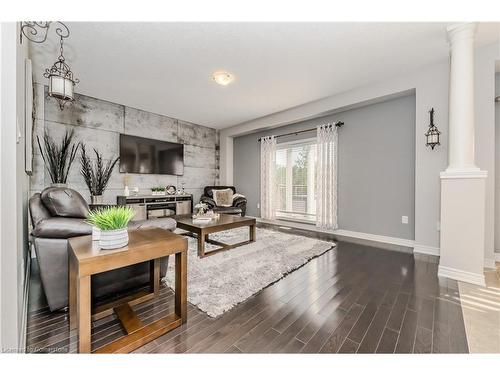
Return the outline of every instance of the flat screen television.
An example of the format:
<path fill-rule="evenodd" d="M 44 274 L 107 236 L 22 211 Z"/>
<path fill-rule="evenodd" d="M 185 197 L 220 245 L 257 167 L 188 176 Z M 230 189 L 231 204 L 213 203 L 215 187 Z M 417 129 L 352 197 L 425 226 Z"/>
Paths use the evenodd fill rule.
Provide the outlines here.
<path fill-rule="evenodd" d="M 184 169 L 184 145 L 182 144 L 163 141 L 122 134 L 120 134 L 120 173 L 156 174 L 183 175 Z"/>

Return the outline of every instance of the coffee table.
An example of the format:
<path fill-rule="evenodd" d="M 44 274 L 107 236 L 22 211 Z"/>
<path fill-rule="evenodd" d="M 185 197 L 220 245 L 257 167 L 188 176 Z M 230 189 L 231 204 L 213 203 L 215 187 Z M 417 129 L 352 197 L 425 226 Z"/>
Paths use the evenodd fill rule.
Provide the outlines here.
<path fill-rule="evenodd" d="M 256 241 L 256 219 L 254 218 L 242 217 L 234 215 L 220 214 L 220 218 L 206 223 L 194 223 L 191 215 L 179 215 L 174 217 L 177 222 L 177 227 L 187 231 L 186 235 L 196 235 L 198 242 L 198 256 L 202 258 L 206 256 L 213 255 L 219 252 L 224 251 Z M 249 240 L 234 244 L 226 244 L 209 238 L 209 234 L 246 226 L 249 226 Z M 209 252 L 205 252 L 205 242 L 213 244 L 221 248 Z"/>
<path fill-rule="evenodd" d="M 98 349 L 96 353 L 127 353 L 149 342 L 186 322 L 187 318 L 187 241 L 185 237 L 157 228 L 146 229 L 129 231 L 129 244 L 123 248 L 111 250 L 99 250 L 98 241 L 92 241 L 92 236 L 82 236 L 69 239 L 69 289 L 70 329 L 78 328 L 78 352 L 83 353 L 91 353 L 91 321 L 116 313 L 127 335 L 116 340 Z M 149 291 L 143 291 L 97 307 L 92 310 L 91 301 L 91 279 L 92 275 L 143 262 L 150 261 L 150 284 Z M 160 278 L 160 258 L 175 254 L 175 313 L 145 325 L 131 308 L 133 306 L 159 296 Z"/>

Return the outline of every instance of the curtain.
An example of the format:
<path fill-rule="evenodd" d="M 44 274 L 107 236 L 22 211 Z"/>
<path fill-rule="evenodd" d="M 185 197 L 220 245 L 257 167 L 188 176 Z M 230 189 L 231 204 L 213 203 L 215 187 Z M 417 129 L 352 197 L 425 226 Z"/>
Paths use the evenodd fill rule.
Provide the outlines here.
<path fill-rule="evenodd" d="M 337 127 L 333 124 L 324 124 L 317 127 L 317 152 L 316 175 L 316 226 L 321 229 L 330 230 L 337 229 L 337 160 L 338 138 Z"/>
<path fill-rule="evenodd" d="M 275 180 L 276 168 L 276 140 L 275 136 L 261 137 L 261 218 L 271 220 L 275 219 L 275 213 L 277 205 L 277 185 Z"/>

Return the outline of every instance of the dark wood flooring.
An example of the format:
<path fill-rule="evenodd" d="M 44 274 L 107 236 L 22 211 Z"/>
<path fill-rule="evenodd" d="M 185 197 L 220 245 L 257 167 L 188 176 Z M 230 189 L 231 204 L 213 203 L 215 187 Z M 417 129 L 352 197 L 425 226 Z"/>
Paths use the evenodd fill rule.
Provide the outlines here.
<path fill-rule="evenodd" d="M 412 254 L 390 251 L 340 241 L 336 248 L 315 259 L 216 319 L 209 317 L 194 306 L 189 305 L 187 323 L 137 350 L 136 353 L 467 353 L 468 349 L 457 283 L 450 280 L 437 278 L 437 263 L 415 260 Z M 34 261 L 35 267 L 32 274 L 27 336 L 28 352 L 74 353 L 76 348 L 75 331 L 69 331 L 67 312 L 51 313 L 46 307 Z M 135 310 L 144 322 L 149 323 L 173 311 L 173 292 L 162 286 L 160 299 L 137 306 Z M 115 317 L 111 316 L 93 323 L 92 346 L 94 350 L 124 335 Z"/>

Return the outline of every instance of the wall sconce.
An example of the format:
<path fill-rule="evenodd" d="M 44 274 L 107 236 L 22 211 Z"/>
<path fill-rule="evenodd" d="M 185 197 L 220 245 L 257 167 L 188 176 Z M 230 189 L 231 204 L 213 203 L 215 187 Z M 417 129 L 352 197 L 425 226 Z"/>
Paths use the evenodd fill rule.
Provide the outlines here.
<path fill-rule="evenodd" d="M 426 139 L 426 146 L 430 146 L 432 150 L 433 150 L 436 145 L 440 145 L 440 135 L 441 133 L 434 124 L 434 110 L 433 108 L 429 111 L 430 117 L 430 122 L 428 131 L 425 133 Z"/>

